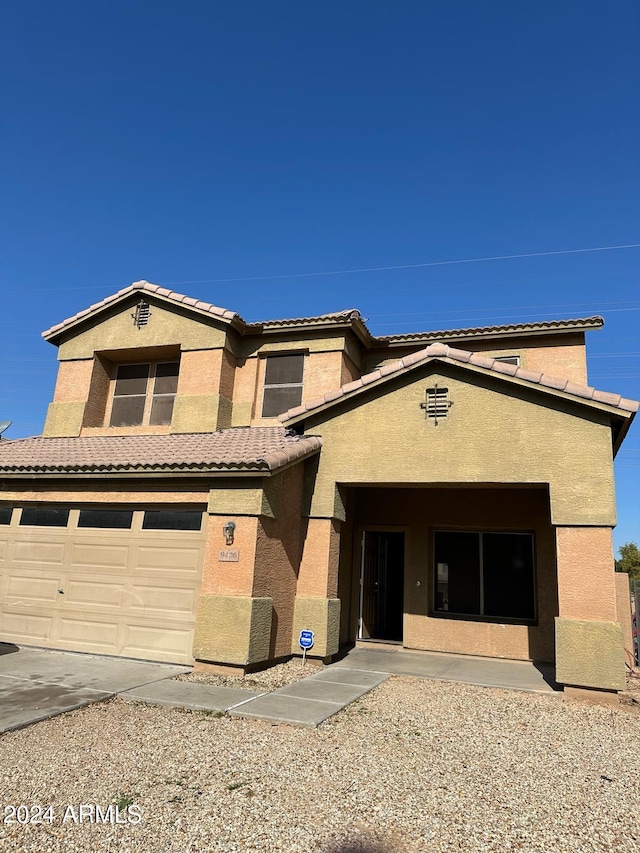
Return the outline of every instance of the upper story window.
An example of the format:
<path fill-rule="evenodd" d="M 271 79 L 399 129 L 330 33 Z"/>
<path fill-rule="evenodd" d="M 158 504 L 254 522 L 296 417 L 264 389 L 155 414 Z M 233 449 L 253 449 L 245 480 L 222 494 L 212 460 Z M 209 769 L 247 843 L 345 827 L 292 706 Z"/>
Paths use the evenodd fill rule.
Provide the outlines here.
<path fill-rule="evenodd" d="M 170 425 L 177 387 L 179 362 L 175 362 L 165 362 L 118 365 L 117 370 L 109 425 L 115 427 L 146 425 Z"/>
<path fill-rule="evenodd" d="M 511 364 L 517 366 L 520 364 L 520 359 L 519 355 L 506 355 L 502 356 L 496 356 L 494 361 Z"/>
<path fill-rule="evenodd" d="M 304 353 L 296 354 L 268 356 L 266 360 L 262 413 L 262 417 L 275 417 L 291 408 L 298 406 L 302 400 L 304 363 Z"/>

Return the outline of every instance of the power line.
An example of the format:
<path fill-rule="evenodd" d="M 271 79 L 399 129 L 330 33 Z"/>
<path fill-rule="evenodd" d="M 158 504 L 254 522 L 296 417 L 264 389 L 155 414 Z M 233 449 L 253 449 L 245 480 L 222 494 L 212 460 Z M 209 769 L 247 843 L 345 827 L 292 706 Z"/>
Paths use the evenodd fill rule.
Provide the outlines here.
<path fill-rule="evenodd" d="M 640 243 L 620 245 L 526 253 L 500 256 L 492 256 L 417 263 L 376 267 L 347 269 L 318 272 L 227 278 L 200 280 L 190 280 L 163 282 L 164 285 L 200 284 L 205 283 L 222 283 L 280 279 L 286 279 L 340 275 L 359 273 L 388 271 L 474 263 L 551 256 L 640 248 Z"/>

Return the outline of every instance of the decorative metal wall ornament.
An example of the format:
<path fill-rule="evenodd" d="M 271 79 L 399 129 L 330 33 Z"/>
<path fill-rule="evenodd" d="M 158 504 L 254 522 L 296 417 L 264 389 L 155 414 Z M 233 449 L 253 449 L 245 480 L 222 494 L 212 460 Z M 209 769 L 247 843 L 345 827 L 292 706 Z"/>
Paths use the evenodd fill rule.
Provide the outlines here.
<path fill-rule="evenodd" d="M 151 315 L 150 304 L 141 299 L 135 308 L 135 312 L 131 316 L 134 321 L 134 325 L 139 329 L 147 324 Z"/>
<path fill-rule="evenodd" d="M 425 417 L 433 421 L 435 426 L 439 425 L 437 420 L 447 418 L 448 410 L 453 404 L 448 398 L 448 388 L 444 387 L 440 387 L 436 384 L 432 387 L 425 390 L 425 402 L 420 403 L 420 407 L 425 410 Z"/>

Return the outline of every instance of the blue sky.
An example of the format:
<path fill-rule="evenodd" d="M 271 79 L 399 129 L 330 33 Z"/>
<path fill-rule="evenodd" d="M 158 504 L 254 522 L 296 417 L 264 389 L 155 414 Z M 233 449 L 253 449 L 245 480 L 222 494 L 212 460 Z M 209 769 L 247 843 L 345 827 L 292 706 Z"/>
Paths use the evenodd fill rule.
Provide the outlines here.
<path fill-rule="evenodd" d="M 40 340 L 40 331 L 141 277 L 238 311 L 249 321 L 359 307 L 376 334 L 602 314 L 606 327 L 588 335 L 590 382 L 597 387 L 640 399 L 640 247 L 427 266 L 407 265 L 639 244 L 639 156 L 640 8 L 636 2 L 427 2 L 216 2 L 23 0 L 0 8 L 0 62 L 2 66 L 2 282 L 0 419 L 11 418 L 10 439 L 40 432 L 56 375 L 55 350 Z M 640 426 L 634 425 L 616 464 L 619 517 L 616 543 L 640 539 Z M 322 275 L 309 274 L 385 267 L 395 269 Z"/>

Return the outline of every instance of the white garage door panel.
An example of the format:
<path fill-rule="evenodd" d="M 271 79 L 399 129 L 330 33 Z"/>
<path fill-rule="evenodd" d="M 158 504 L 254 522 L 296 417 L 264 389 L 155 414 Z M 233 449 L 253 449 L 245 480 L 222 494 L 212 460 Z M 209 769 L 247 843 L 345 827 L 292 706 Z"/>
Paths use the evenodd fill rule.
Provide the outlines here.
<path fill-rule="evenodd" d="M 200 549 L 186 547 L 174 542 L 168 541 L 161 547 L 151 547 L 139 546 L 136 564 L 138 571 L 145 570 L 155 571 L 165 569 L 171 569 L 173 576 L 177 573 L 193 575 L 199 573 L 200 555 Z"/>
<path fill-rule="evenodd" d="M 148 658 L 160 650 L 164 655 L 164 660 L 179 660 L 185 646 L 191 646 L 193 637 L 193 631 L 186 631 L 169 627 L 161 629 L 143 625 L 127 625 L 125 644 L 123 654 L 132 657 L 139 657 Z"/>
<path fill-rule="evenodd" d="M 20 513 L 15 512 L 12 526 L 3 528 L 0 555 L 0 641 L 40 645 L 53 648 L 118 655 L 181 663 L 192 663 L 192 645 L 204 550 L 204 532 L 190 531 L 141 530 L 143 512 L 137 509 L 131 530 L 76 529 L 77 512 L 71 511 L 69 528 L 20 527 L 17 522 Z"/>
<path fill-rule="evenodd" d="M 80 567 L 102 569 L 106 568 L 125 571 L 127 570 L 130 547 L 124 546 L 117 546 L 95 542 L 81 544 L 73 542 L 71 558 L 74 565 Z"/>
<path fill-rule="evenodd" d="M 125 599 L 125 588 L 123 582 L 114 582 L 88 578 L 84 579 L 70 580 L 65 587 L 65 606 L 75 605 L 94 606 L 99 608 L 122 607 Z"/>
<path fill-rule="evenodd" d="M 79 617 L 67 616 L 60 618 L 59 625 L 59 633 L 58 638 L 63 641 L 78 643 L 93 646 L 97 645 L 102 647 L 106 653 L 112 653 L 117 648 L 118 630 L 118 624 L 112 621 L 104 621 L 90 620 Z"/>
<path fill-rule="evenodd" d="M 15 605 L 22 602 L 32 604 L 38 603 L 45 605 L 55 604 L 57 599 L 61 581 L 60 576 L 49 576 L 35 575 L 31 576 L 11 574 L 7 578 L 6 590 L 4 594 L 8 603 Z"/>
<path fill-rule="evenodd" d="M 64 544 L 52 541 L 22 541 L 18 540 L 15 544 L 13 562 L 34 563 L 40 565 L 50 565 L 54 564 L 61 565 L 64 560 Z M 25 534 L 30 535 L 36 537 L 33 533 Z"/>
<path fill-rule="evenodd" d="M 51 633 L 53 621 L 50 617 L 36 615 L 32 613 L 0 613 L 0 640 L 7 642 L 16 642 L 33 643 L 38 640 L 44 642 Z"/>
<path fill-rule="evenodd" d="M 130 607 L 131 611 L 137 614 L 141 609 L 149 615 L 149 611 L 167 614 L 171 613 L 184 615 L 192 613 L 197 602 L 197 595 L 195 590 L 165 586 L 151 585 L 147 586 L 137 583 L 132 587 L 132 599 Z"/>

